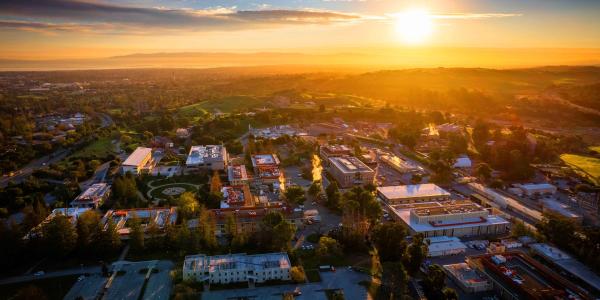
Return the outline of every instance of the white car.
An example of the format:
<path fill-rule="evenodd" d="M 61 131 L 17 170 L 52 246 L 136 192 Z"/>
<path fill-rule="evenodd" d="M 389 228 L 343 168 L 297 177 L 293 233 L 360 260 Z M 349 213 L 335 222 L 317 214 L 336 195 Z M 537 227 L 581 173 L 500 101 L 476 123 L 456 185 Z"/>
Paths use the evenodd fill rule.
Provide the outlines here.
<path fill-rule="evenodd" d="M 39 271 L 33 274 L 35 276 L 41 276 L 45 275 L 45 272 L 43 271 Z"/>

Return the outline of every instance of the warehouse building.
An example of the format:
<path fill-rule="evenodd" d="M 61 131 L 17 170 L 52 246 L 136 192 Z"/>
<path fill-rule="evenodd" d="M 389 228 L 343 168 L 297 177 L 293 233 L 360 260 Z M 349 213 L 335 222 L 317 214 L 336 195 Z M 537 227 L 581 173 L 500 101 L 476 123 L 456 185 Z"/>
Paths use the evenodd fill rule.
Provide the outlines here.
<path fill-rule="evenodd" d="M 445 201 L 450 200 L 451 194 L 442 188 L 434 184 L 428 183 L 427 184 L 407 185 L 390 186 L 380 187 L 377 188 L 377 193 L 380 199 L 390 204 L 404 204 L 437 201 Z"/>
<path fill-rule="evenodd" d="M 457 200 L 445 202 L 428 202 L 408 204 L 400 204 L 392 205 L 386 204 L 391 212 L 394 219 L 402 223 L 408 228 L 411 235 L 421 233 L 426 237 L 452 236 L 459 237 L 465 237 L 485 235 L 496 235 L 508 232 L 510 224 L 507 220 L 495 215 L 490 215 L 489 211 L 478 205 L 467 200 Z"/>

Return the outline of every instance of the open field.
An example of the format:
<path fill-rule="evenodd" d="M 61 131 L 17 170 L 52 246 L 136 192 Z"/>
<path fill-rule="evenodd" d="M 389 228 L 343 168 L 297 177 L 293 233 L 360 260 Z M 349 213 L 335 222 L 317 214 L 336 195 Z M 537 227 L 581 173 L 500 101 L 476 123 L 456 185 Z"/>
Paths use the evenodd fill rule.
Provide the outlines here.
<path fill-rule="evenodd" d="M 584 156 L 572 154 L 562 154 L 560 157 L 565 163 L 573 168 L 577 172 L 582 174 L 587 177 L 596 184 L 600 184 L 600 159 L 594 157 Z"/>
<path fill-rule="evenodd" d="M 111 154 L 114 150 L 114 145 L 109 137 L 103 137 L 93 142 L 89 145 L 71 155 L 70 158 L 74 158 L 91 157 L 93 156 L 98 157 L 104 157 L 109 154 Z"/>

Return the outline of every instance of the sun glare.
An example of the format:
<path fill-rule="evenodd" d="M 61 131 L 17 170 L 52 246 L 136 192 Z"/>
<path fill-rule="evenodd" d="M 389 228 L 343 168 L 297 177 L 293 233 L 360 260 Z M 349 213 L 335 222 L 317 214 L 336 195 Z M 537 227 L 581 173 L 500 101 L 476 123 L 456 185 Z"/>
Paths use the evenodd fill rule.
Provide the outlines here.
<path fill-rule="evenodd" d="M 419 44 L 425 42 L 433 32 L 433 21 L 431 16 L 425 9 L 412 9 L 400 13 L 396 15 L 396 31 L 404 42 L 408 44 Z"/>

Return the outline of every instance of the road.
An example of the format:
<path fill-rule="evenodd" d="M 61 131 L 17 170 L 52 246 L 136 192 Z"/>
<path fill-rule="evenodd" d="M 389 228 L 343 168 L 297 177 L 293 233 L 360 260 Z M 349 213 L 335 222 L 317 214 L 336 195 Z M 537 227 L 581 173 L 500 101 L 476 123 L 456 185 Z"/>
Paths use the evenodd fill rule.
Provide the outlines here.
<path fill-rule="evenodd" d="M 8 183 L 12 181 L 18 184 L 28 177 L 36 170 L 44 166 L 55 163 L 65 158 L 70 152 L 70 150 L 61 149 L 56 151 L 52 154 L 42 157 L 31 162 L 27 165 L 19 170 L 15 171 L 13 176 L 3 176 L 0 180 L 0 187 L 7 187 Z"/>
<path fill-rule="evenodd" d="M 6 278 L 0 280 L 0 285 L 4 285 L 31 281 L 51 278 L 67 276 L 71 275 L 90 274 L 101 274 L 101 266 L 87 266 L 89 267 L 67 269 L 58 271 L 48 272 L 43 275 L 39 276 L 31 275 L 25 275 Z"/>

